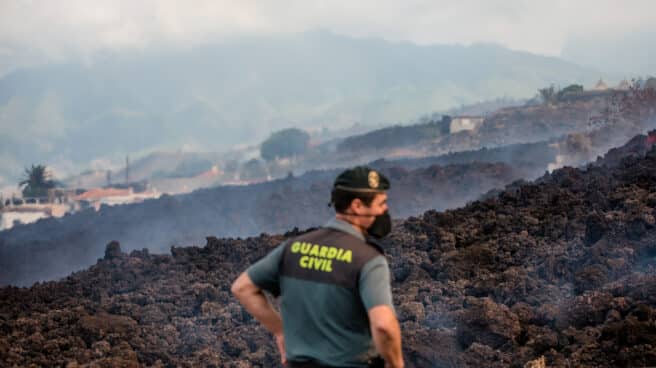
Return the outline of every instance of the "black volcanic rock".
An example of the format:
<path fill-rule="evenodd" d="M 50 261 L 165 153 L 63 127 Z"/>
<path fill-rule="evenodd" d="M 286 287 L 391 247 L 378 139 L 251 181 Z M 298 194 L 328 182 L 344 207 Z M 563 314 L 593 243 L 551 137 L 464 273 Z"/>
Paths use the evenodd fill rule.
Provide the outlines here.
<path fill-rule="evenodd" d="M 538 366 L 559 367 L 628 367 L 656 365 L 656 230 L 654 218 L 656 187 L 656 148 L 619 160 L 617 165 L 594 165 L 584 169 L 563 168 L 530 183 L 514 184 L 498 195 L 446 212 L 430 211 L 396 224 L 384 244 L 393 274 L 394 300 L 401 322 L 407 367 L 533 367 Z M 30 288 L 0 288 L 0 366 L 169 366 L 274 367 L 279 365 L 272 337 L 240 307 L 229 291 L 231 281 L 244 269 L 285 239 L 285 235 L 264 235 L 243 239 L 208 237 L 205 247 L 175 248 L 172 256 L 136 251 L 113 259 L 101 259 L 93 266 L 57 282 L 38 283 Z M 627 230 L 637 218 L 644 222 L 637 233 Z M 609 200 L 602 204 L 590 200 L 600 195 Z"/>
<path fill-rule="evenodd" d="M 483 298 L 468 298 L 465 302 L 465 311 L 458 329 L 458 334 L 459 342 L 465 347 L 469 347 L 472 343 L 476 342 L 498 349 L 507 344 L 514 345 L 521 331 L 519 319 L 508 307 L 502 304 L 498 304 L 488 297 Z"/>
<path fill-rule="evenodd" d="M 113 259 L 121 257 L 122 253 L 120 246 L 120 245 L 117 241 L 113 241 L 109 243 L 108 243 L 105 250 L 105 254 L 104 259 L 109 260 L 109 259 Z"/>
<path fill-rule="evenodd" d="M 332 209 L 327 206 L 332 183 L 338 171 L 312 171 L 302 176 L 247 186 L 230 186 L 199 190 L 190 194 L 175 196 L 165 195 L 156 200 L 149 200 L 143 203 L 109 207 L 105 206 L 97 213 L 90 210 L 80 212 L 60 218 L 51 218 L 0 232 L 0 285 L 29 285 L 37 281 L 57 279 L 75 270 L 87 267 L 103 254 L 107 242 L 113 239 L 120 242 L 124 252 L 145 248 L 155 253 L 167 253 L 171 245 L 182 246 L 198 243 L 210 233 L 223 238 L 263 233 L 283 233 L 294 227 L 305 228 L 320 226 L 331 216 Z M 410 169 L 399 167 L 386 167 L 381 170 L 389 176 L 392 183 L 389 199 L 395 218 L 402 218 L 432 208 L 442 209 L 462 205 L 493 188 L 498 188 L 528 174 L 528 169 L 497 162 L 474 162 L 466 164 L 439 165 Z M 110 250 L 109 258 L 119 256 Z"/>

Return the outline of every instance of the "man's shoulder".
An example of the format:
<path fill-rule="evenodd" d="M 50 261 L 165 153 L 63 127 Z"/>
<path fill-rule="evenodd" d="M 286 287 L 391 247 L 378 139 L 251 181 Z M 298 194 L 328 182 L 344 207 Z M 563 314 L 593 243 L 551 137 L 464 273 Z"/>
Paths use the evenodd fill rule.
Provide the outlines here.
<path fill-rule="evenodd" d="M 300 242 L 326 242 L 333 243 L 338 242 L 345 245 L 350 244 L 356 245 L 362 244 L 366 244 L 366 241 L 358 237 L 347 231 L 332 227 L 324 226 L 313 230 L 293 238 L 289 239 L 289 243 Z"/>
<path fill-rule="evenodd" d="M 366 239 L 366 243 L 377 252 L 381 255 L 384 256 L 385 252 L 381 242 L 377 239 L 372 237 L 367 237 Z"/>

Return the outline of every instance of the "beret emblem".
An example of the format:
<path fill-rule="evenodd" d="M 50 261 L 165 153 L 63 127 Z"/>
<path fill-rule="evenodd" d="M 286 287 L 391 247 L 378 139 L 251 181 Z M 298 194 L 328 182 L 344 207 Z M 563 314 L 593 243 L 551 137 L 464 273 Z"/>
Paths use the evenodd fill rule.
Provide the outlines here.
<path fill-rule="evenodd" d="M 369 172 L 368 177 L 368 183 L 371 189 L 377 189 L 379 185 L 380 180 L 379 176 L 377 172 L 372 170 L 372 171 Z"/>

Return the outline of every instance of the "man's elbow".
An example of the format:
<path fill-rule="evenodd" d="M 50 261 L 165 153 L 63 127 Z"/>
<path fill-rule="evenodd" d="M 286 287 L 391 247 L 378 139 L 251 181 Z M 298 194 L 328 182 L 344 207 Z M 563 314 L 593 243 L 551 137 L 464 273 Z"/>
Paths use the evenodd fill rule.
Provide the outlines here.
<path fill-rule="evenodd" d="M 369 312 L 371 328 L 373 333 L 388 336 L 395 335 L 399 328 L 398 322 L 394 313 L 392 309 L 386 306 L 380 306 L 374 308 Z"/>
<path fill-rule="evenodd" d="M 373 323 L 371 327 L 372 331 L 375 335 L 381 336 L 385 336 L 389 337 L 391 336 L 395 336 L 398 329 L 397 324 L 391 321 L 384 323 L 383 322 Z"/>
<path fill-rule="evenodd" d="M 230 290 L 233 295 L 237 297 L 239 295 L 240 291 L 240 287 L 236 279 L 232 284 Z"/>
<path fill-rule="evenodd" d="M 247 288 L 247 284 L 245 281 L 245 273 L 243 273 L 232 283 L 230 291 L 233 295 L 239 299 L 240 297 L 246 293 Z"/>

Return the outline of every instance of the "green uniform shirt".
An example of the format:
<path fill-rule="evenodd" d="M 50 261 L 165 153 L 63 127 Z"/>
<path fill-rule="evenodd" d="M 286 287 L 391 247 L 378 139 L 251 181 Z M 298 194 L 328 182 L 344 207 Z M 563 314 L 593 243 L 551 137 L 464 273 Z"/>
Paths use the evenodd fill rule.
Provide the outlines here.
<path fill-rule="evenodd" d="M 365 243 L 363 235 L 346 222 L 334 218 L 317 232 L 317 237 L 299 237 L 300 241 L 291 240 L 283 243 L 263 258 L 248 268 L 246 272 L 255 285 L 281 297 L 281 310 L 285 340 L 287 359 L 293 361 L 315 360 L 322 364 L 343 367 L 366 367 L 368 358 L 377 355 L 371 336 L 367 311 L 377 305 L 387 305 L 393 308 L 391 292 L 389 267 L 385 257 L 372 246 Z"/>

